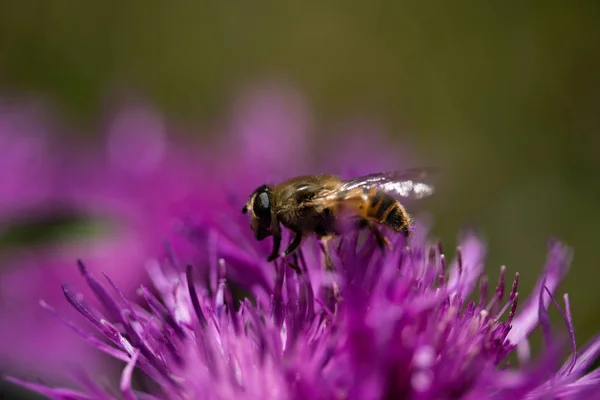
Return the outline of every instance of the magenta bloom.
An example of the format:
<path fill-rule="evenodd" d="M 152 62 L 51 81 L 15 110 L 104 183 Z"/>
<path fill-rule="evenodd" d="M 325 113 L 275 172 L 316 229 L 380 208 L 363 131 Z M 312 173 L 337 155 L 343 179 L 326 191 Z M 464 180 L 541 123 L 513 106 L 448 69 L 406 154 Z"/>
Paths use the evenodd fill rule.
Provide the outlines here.
<path fill-rule="evenodd" d="M 410 160 L 396 149 L 384 143 L 378 126 L 365 122 L 328 129 L 334 136 L 344 135 L 345 140 L 337 140 L 335 157 L 324 157 L 311 151 L 315 142 L 322 140 L 319 127 L 313 126 L 309 109 L 300 95 L 291 89 L 277 86 L 263 86 L 245 91 L 234 104 L 226 124 L 214 130 L 211 140 L 175 140 L 176 134 L 186 132 L 170 123 L 155 110 L 138 104 L 116 108 L 100 129 L 101 139 L 85 146 L 59 140 L 48 121 L 29 109 L 0 108 L 0 145 L 6 152 L 0 160 L 0 230 L 15 220 L 25 220 L 34 213 L 66 210 L 85 220 L 100 222 L 102 229 L 97 234 L 44 246 L 20 248 L 4 254 L 0 273 L 0 371 L 55 381 L 63 368 L 84 359 L 91 371 L 98 360 L 95 352 L 74 338 L 74 334 L 39 307 L 38 300 L 43 298 L 55 307 L 60 314 L 81 322 L 72 308 L 63 302 L 59 284 L 75 281 L 77 272 L 70 266 L 73 259 L 82 258 L 90 268 L 105 271 L 129 297 L 138 285 L 146 280 L 145 263 L 162 252 L 167 238 L 176 250 L 179 260 L 192 263 L 205 273 L 209 241 L 203 241 L 201 246 L 182 238 L 181 232 L 194 231 L 201 236 L 235 205 L 235 212 L 240 211 L 237 202 L 265 180 L 276 180 L 302 173 L 319 172 L 368 172 L 411 165 Z M 360 151 L 378 155 L 376 161 L 354 157 Z M 257 271 L 242 263 L 239 269 L 231 267 L 231 272 Z M 373 138 L 365 144 L 358 139 L 367 133 Z M 189 226 L 197 224 L 205 230 L 201 235 Z M 83 294 L 89 296 L 92 292 L 84 289 Z M 252 282 L 261 272 L 247 282 Z"/>
<path fill-rule="evenodd" d="M 81 328 L 75 328 L 90 345 L 124 362 L 118 394 L 84 373 L 77 374 L 86 390 L 57 389 L 16 379 L 11 380 L 53 398 L 96 398 L 285 399 L 504 399 L 587 398 L 600 390 L 599 372 L 587 370 L 600 351 L 600 339 L 595 339 L 578 353 L 576 348 L 567 296 L 561 309 L 572 343 L 571 356 L 561 365 L 560 342 L 550 330 L 547 312 L 550 303 L 558 304 L 552 293 L 569 268 L 572 252 L 559 242 L 552 242 L 540 282 L 526 301 L 519 299 L 517 274 L 510 280 L 505 269 L 492 291 L 482 273 L 485 245 L 473 234 L 465 234 L 459 242 L 457 259 L 447 264 L 441 245 L 427 242 L 427 231 L 420 227 L 408 241 L 400 237 L 395 240 L 392 249 L 382 254 L 371 237 L 361 245 L 357 234 L 344 235 L 332 248 L 337 275 L 323 274 L 322 253 L 315 240 L 307 240 L 297 261 L 303 274 L 298 275 L 281 261 L 265 266 L 260 278 L 247 299 L 235 302 L 227 276 L 244 271 L 248 275 L 262 263 L 268 250 L 259 248 L 247 233 L 248 227 L 231 220 L 230 230 L 239 232 L 235 246 L 217 230 L 212 230 L 212 254 L 204 261 L 211 266 L 207 285 L 194 266 L 183 267 L 174 257 L 150 265 L 149 272 L 155 291 L 142 286 L 139 292 L 145 304 L 141 307 L 125 297 L 108 275 L 101 279 L 80 263 L 79 269 L 101 305 L 100 311 L 70 287 L 62 287 L 67 300 L 102 335 L 103 341 Z M 528 336 L 536 326 L 541 326 L 547 347 L 533 359 L 521 350 L 518 366 L 507 364 L 507 357 L 518 347 L 527 347 Z M 136 367 L 161 388 L 156 392 L 146 394 L 132 388 L 131 377 Z M 336 281 L 342 299 L 334 306 L 323 290 Z M 468 301 L 469 296 L 479 290 L 479 300 Z"/>

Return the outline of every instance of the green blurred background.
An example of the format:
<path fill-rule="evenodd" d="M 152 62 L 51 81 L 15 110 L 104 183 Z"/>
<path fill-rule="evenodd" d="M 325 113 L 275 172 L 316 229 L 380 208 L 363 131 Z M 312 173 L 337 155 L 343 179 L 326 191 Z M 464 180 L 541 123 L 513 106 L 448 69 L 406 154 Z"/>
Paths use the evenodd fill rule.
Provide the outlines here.
<path fill-rule="evenodd" d="M 600 266 L 596 250 L 600 220 L 600 111 L 600 3 L 596 1 L 546 2 L 413 2 L 393 1 L 349 2 L 179 1 L 175 2 L 127 1 L 86 2 L 63 0 L 54 2 L 8 1 L 0 2 L 0 90 L 6 93 L 43 94 L 56 103 L 73 123 L 92 126 L 113 88 L 124 87 L 149 97 L 173 119 L 199 124 L 219 119 L 239 86 L 271 76 L 291 81 L 307 96 L 320 125 L 344 115 L 368 112 L 389 126 L 397 139 L 411 143 L 418 158 L 442 164 L 448 173 L 439 197 L 432 199 L 430 209 L 436 220 L 435 233 L 450 244 L 464 223 L 475 224 L 489 240 L 488 267 L 493 278 L 502 263 L 511 271 L 520 271 L 525 292 L 532 286 L 544 262 L 547 237 L 557 236 L 575 248 L 575 263 L 560 292 L 569 291 L 578 341 L 581 345 L 600 329 L 600 291 L 595 277 Z"/>

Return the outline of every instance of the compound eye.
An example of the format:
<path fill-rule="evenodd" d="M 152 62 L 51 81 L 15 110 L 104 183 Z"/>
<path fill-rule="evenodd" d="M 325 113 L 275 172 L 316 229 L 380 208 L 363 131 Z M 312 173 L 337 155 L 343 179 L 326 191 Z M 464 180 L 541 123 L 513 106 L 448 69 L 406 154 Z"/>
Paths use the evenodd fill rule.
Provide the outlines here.
<path fill-rule="evenodd" d="M 271 221 L 271 208 L 269 194 L 265 191 L 260 193 L 255 196 L 253 207 L 253 211 L 257 219 L 258 224 L 261 228 L 266 230 L 270 229 Z"/>
<path fill-rule="evenodd" d="M 268 194 L 264 192 L 257 195 L 255 199 L 254 206 L 254 210 L 253 210 L 257 217 L 262 218 L 270 216 L 270 202 Z"/>

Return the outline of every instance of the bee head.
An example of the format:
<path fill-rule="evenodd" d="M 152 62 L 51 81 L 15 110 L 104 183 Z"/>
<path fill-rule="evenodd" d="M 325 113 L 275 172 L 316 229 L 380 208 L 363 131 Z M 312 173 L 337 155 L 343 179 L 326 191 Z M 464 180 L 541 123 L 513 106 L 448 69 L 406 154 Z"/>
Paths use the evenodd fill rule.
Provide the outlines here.
<path fill-rule="evenodd" d="M 272 229 L 273 215 L 271 189 L 266 185 L 262 185 L 253 192 L 249 199 L 248 203 L 243 207 L 242 211 L 244 214 L 250 211 L 250 225 L 257 240 L 262 240 L 273 234 Z"/>

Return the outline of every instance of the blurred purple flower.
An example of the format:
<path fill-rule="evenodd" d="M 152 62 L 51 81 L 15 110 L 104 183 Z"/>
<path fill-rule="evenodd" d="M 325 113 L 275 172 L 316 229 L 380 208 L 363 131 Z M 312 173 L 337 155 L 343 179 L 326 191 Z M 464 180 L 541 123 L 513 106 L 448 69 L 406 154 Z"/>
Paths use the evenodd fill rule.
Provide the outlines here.
<path fill-rule="evenodd" d="M 67 286 L 62 287 L 68 302 L 102 334 L 105 342 L 75 327 L 87 342 L 127 364 L 122 373 L 119 397 L 85 373 L 78 373 L 85 392 L 53 388 L 16 379 L 11 380 L 53 398 L 111 398 L 296 399 L 372 399 L 391 398 L 414 399 L 497 399 L 588 398 L 600 390 L 599 370 L 586 371 L 600 352 L 600 338 L 595 339 L 577 354 L 567 296 L 562 310 L 552 294 L 570 266 L 571 250 L 556 241 L 551 243 L 543 275 L 530 298 L 518 307 L 518 273 L 509 288 L 505 289 L 506 271 L 503 267 L 496 289 L 488 292 L 488 282 L 482 274 L 485 245 L 472 233 L 464 235 L 460 241 L 456 259 L 447 266 L 441 245 L 427 242 L 427 230 L 420 226 L 408 243 L 398 237 L 392 249 L 382 254 L 370 236 L 362 245 L 357 234 L 345 235 L 332 249 L 337 275 L 326 276 L 323 272 L 322 253 L 316 240 L 307 240 L 297 261 L 302 272 L 299 276 L 281 260 L 265 270 L 273 284 L 271 289 L 254 291 L 251 298 L 235 304 L 227 279 L 231 262 L 250 258 L 243 238 L 236 249 L 218 246 L 208 262 L 216 279 L 199 286 L 196 271 L 190 265 L 183 272 L 174 257 L 150 265 L 149 270 L 156 292 L 142 286 L 139 292 L 146 303 L 143 308 L 126 299 L 108 275 L 103 284 L 80 262 L 79 269 L 103 308 L 101 312 Z M 563 316 L 572 342 L 572 354 L 562 367 L 559 363 L 559 342 L 549 328 L 548 307 L 553 301 Z M 526 348 L 529 335 L 536 326 L 541 326 L 547 346 L 533 361 L 526 351 L 520 351 L 519 367 L 508 364 L 506 359 L 517 347 Z M 160 387 L 160 392 L 150 394 L 132 390 L 132 372 L 136 367 Z M 339 284 L 342 299 L 332 311 L 322 289 L 335 281 Z M 480 294 L 479 300 L 467 301 L 478 286 Z M 248 227 L 234 226 L 241 231 Z"/>
<path fill-rule="evenodd" d="M 364 172 L 410 165 L 410 161 L 394 147 L 382 145 L 383 137 L 377 126 L 364 122 L 359 133 L 354 125 L 352 138 L 370 133 L 371 154 L 379 155 L 375 162 L 366 157 L 358 157 L 356 139 L 338 140 L 335 154 L 328 158 L 313 152 L 314 145 L 324 139 L 312 123 L 309 108 L 300 95 L 291 88 L 273 85 L 248 88 L 233 105 L 227 124 L 211 129 L 213 139 L 183 141 L 174 138 L 184 130 L 171 124 L 156 111 L 140 102 L 118 107 L 100 130 L 102 140 L 89 143 L 59 143 L 51 124 L 46 119 L 33 117 L 29 109 L 6 108 L 0 115 L 0 142 L 7 151 L 1 161 L 0 222 L 19 216 L 26 218 L 40 210 L 66 209 L 87 220 L 104 221 L 109 231 L 82 240 L 61 242 L 49 247 L 24 249 L 3 255 L 0 288 L 0 369 L 52 379 L 59 370 L 48 365 L 67 365 L 89 355 L 73 343 L 71 333 L 39 308 L 37 299 L 41 297 L 53 304 L 62 315 L 70 315 L 56 298 L 61 292 L 50 282 L 72 282 L 74 273 L 67 260 L 83 257 L 92 267 L 100 268 L 119 283 L 122 291 L 129 295 L 144 278 L 143 266 L 148 257 L 160 254 L 165 239 L 169 239 L 182 262 L 207 260 L 207 246 L 197 247 L 180 238 L 179 231 L 187 231 L 188 217 L 212 227 L 220 212 L 233 204 L 237 210 L 249 192 L 265 180 L 280 179 L 299 173 L 350 171 Z M 348 135 L 349 128 L 334 129 L 334 136 Z M 87 358 L 90 367 L 94 360 Z"/>
<path fill-rule="evenodd" d="M 59 211 L 62 203 L 59 168 L 61 149 L 55 135 L 56 125 L 42 112 L 40 104 L 13 101 L 0 104 L 0 235 L 2 240 L 9 234 L 12 226 L 31 222 L 52 212 Z M 66 276 L 74 275 L 71 271 L 61 276 L 60 271 L 64 271 L 65 261 L 75 256 L 63 258 L 48 251 L 35 250 L 39 253 L 34 257 L 27 254 L 8 254 L 8 246 L 1 246 L 0 256 L 0 370 L 40 373 L 52 370 L 49 358 L 59 353 L 84 355 L 87 350 L 70 339 L 52 341 L 53 346 L 48 346 L 48 339 L 59 336 L 60 329 L 53 323 L 44 324 L 51 321 L 46 313 L 41 313 L 35 297 L 50 292 L 59 292 L 50 288 L 54 277 L 61 283 Z M 80 246 L 76 254 L 92 255 Z M 63 255 L 69 251 L 65 248 L 60 251 Z M 31 363 L 34 356 L 37 362 Z M 75 361 L 75 355 L 70 361 Z"/>
<path fill-rule="evenodd" d="M 52 125 L 39 109 L 41 107 L 31 104 L 20 103 L 10 104 L 0 102 L 0 147 L 1 151 L 0 164 L 0 199 L 0 229 L 4 229 L 8 218 L 14 218 L 31 208 L 42 206 L 57 195 L 55 185 L 57 177 L 52 172 L 57 160 L 57 144 L 53 139 Z"/>
<path fill-rule="evenodd" d="M 77 315 L 67 305 L 55 300 L 61 296 L 60 284 L 73 279 L 74 273 L 69 266 L 78 255 L 84 254 L 90 265 L 102 267 L 105 272 L 115 275 L 125 288 L 135 288 L 142 278 L 140 272 L 141 251 L 146 250 L 134 235 L 121 235 L 116 232 L 114 236 L 96 238 L 79 242 L 61 244 L 58 248 L 40 249 L 26 252 L 22 250 L 12 252 L 10 263 L 2 272 L 0 283 L 0 317 L 2 321 L 0 332 L 0 358 L 6 369 L 28 375 L 56 379 L 64 377 L 60 370 L 64 366 L 78 363 L 85 359 L 91 370 L 96 367 L 94 362 L 99 361 L 97 355 L 77 341 L 73 333 L 57 324 L 53 317 L 38 306 L 40 297 L 56 302 L 58 311 L 75 319 Z M 89 295 L 89 290 L 83 293 Z"/>

